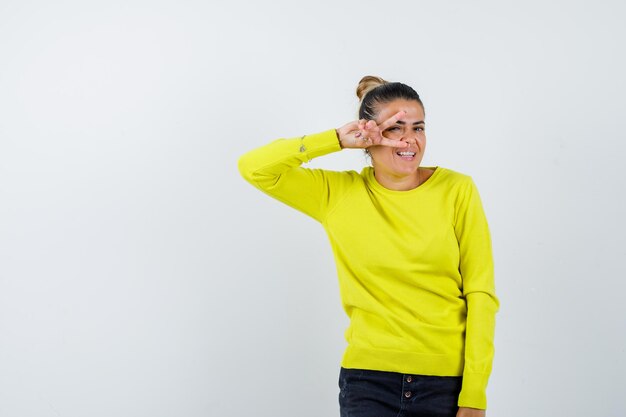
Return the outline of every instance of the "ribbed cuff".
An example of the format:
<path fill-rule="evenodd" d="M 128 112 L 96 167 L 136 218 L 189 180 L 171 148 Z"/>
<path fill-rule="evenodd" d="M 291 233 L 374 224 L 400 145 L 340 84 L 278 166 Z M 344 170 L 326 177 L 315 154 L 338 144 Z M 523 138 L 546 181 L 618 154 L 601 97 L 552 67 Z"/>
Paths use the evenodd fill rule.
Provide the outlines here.
<path fill-rule="evenodd" d="M 487 409 L 486 391 L 489 375 L 481 374 L 464 373 L 463 378 L 462 389 L 458 401 L 458 407 L 467 407 L 479 409 Z"/>
<path fill-rule="evenodd" d="M 307 135 L 302 138 L 302 144 L 301 151 L 305 152 L 309 160 L 333 152 L 340 151 L 341 149 L 335 128 L 323 132 Z"/>

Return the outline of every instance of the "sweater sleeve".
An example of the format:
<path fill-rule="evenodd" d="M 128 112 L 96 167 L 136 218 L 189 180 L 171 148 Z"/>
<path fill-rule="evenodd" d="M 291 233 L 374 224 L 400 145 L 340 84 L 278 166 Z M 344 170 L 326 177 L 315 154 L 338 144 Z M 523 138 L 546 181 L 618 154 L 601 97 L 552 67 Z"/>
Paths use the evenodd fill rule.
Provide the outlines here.
<path fill-rule="evenodd" d="M 460 252 L 460 263 L 459 267 L 463 282 L 463 293 L 466 300 L 467 310 L 465 341 L 465 360 L 462 389 L 458 401 L 458 406 L 482 409 L 486 409 L 486 387 L 491 371 L 494 352 L 493 342 L 495 327 L 495 315 L 499 308 L 499 301 L 495 294 L 494 270 L 490 232 L 477 188 L 472 179 L 469 177 L 458 198 L 455 225 L 455 232 L 458 240 Z"/>
<path fill-rule="evenodd" d="M 335 129 L 331 129 L 323 132 L 296 138 L 279 139 L 246 153 L 239 158 L 238 165 L 239 170 L 244 179 L 260 190 L 274 198 L 306 214 L 321 222 L 329 206 L 332 197 L 329 182 L 342 173 L 316 169 L 302 168 L 302 164 L 309 161 L 313 158 L 341 150 Z"/>

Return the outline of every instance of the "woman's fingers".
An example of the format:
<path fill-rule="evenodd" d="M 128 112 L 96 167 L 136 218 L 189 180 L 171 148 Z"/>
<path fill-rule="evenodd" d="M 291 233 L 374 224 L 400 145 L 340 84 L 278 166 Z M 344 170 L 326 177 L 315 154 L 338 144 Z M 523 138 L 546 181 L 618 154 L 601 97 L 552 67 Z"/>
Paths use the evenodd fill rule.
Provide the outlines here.
<path fill-rule="evenodd" d="M 404 147 L 404 141 L 389 140 L 382 135 L 382 132 L 388 128 L 396 124 L 396 122 L 404 117 L 406 113 L 404 111 L 400 111 L 395 114 L 384 121 L 379 125 L 373 120 L 359 120 L 359 129 L 364 137 L 371 138 L 371 145 L 381 144 L 387 146 L 395 146 Z"/>
<path fill-rule="evenodd" d="M 399 148 L 403 148 L 409 146 L 409 143 L 404 141 L 398 140 L 394 140 L 386 138 L 383 137 L 383 138 L 379 144 L 385 146 L 387 146 Z"/>
<path fill-rule="evenodd" d="M 381 131 L 383 131 L 392 126 L 396 124 L 396 122 L 402 119 L 406 114 L 404 111 L 400 111 L 395 114 L 386 120 L 384 121 L 379 125 L 378 126 Z"/>
<path fill-rule="evenodd" d="M 358 127 L 361 131 L 365 129 L 366 121 L 367 120 L 361 119 L 358 122 Z"/>
<path fill-rule="evenodd" d="M 369 120 L 361 119 L 347 124 L 338 129 L 338 133 L 340 137 L 340 141 L 344 147 L 357 148 L 367 148 L 371 146 L 378 145 L 400 148 L 408 146 L 406 142 L 399 140 L 388 139 L 381 133 L 386 129 L 396 124 L 397 121 L 402 119 L 406 114 L 404 111 L 400 111 L 378 125 L 375 120 Z"/>
<path fill-rule="evenodd" d="M 379 145 L 402 148 L 406 147 L 408 143 L 398 140 L 389 139 L 383 136 L 382 132 L 388 127 L 392 126 L 406 114 L 402 111 L 397 113 L 379 125 L 376 124 L 376 122 L 371 120 L 367 122 L 365 126 L 366 134 L 371 140 L 371 145 Z"/>
<path fill-rule="evenodd" d="M 357 135 L 360 132 L 359 127 L 359 121 L 354 121 L 346 124 L 338 129 L 336 129 L 340 144 L 343 148 L 347 148 L 362 147 L 360 140 Z"/>
<path fill-rule="evenodd" d="M 376 122 L 372 120 L 368 120 L 368 121 L 364 123 L 364 125 L 363 129 L 365 137 L 367 137 L 371 139 L 373 143 L 377 143 L 381 137 L 380 131 Z"/>

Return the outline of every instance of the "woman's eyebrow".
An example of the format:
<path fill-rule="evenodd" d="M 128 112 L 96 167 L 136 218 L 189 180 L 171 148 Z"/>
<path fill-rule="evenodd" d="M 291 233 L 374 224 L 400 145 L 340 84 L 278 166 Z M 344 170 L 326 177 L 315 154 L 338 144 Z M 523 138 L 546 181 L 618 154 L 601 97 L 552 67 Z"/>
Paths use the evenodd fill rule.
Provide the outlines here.
<path fill-rule="evenodd" d="M 413 125 L 424 124 L 426 123 L 423 121 L 416 121 L 418 122 L 414 122 Z M 405 122 L 400 120 L 396 122 L 397 124 L 404 125 L 407 123 Z"/>

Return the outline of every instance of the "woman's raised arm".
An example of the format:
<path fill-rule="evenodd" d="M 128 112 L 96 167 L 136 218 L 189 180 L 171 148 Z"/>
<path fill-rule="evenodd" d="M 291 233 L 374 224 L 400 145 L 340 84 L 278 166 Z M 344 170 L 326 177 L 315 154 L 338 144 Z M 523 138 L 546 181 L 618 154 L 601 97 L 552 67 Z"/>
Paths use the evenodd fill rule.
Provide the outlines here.
<path fill-rule="evenodd" d="M 238 167 L 243 178 L 260 190 L 278 200 L 301 211 L 321 222 L 327 211 L 356 177 L 352 173 L 303 168 L 302 164 L 323 155 L 339 151 L 343 148 L 365 148 L 376 145 L 400 147 L 405 146 L 405 142 L 388 139 L 382 136 L 382 132 L 404 116 L 404 112 L 399 112 L 379 125 L 372 121 L 353 121 L 339 128 L 300 137 L 278 139 L 246 153 L 239 158 Z"/>

